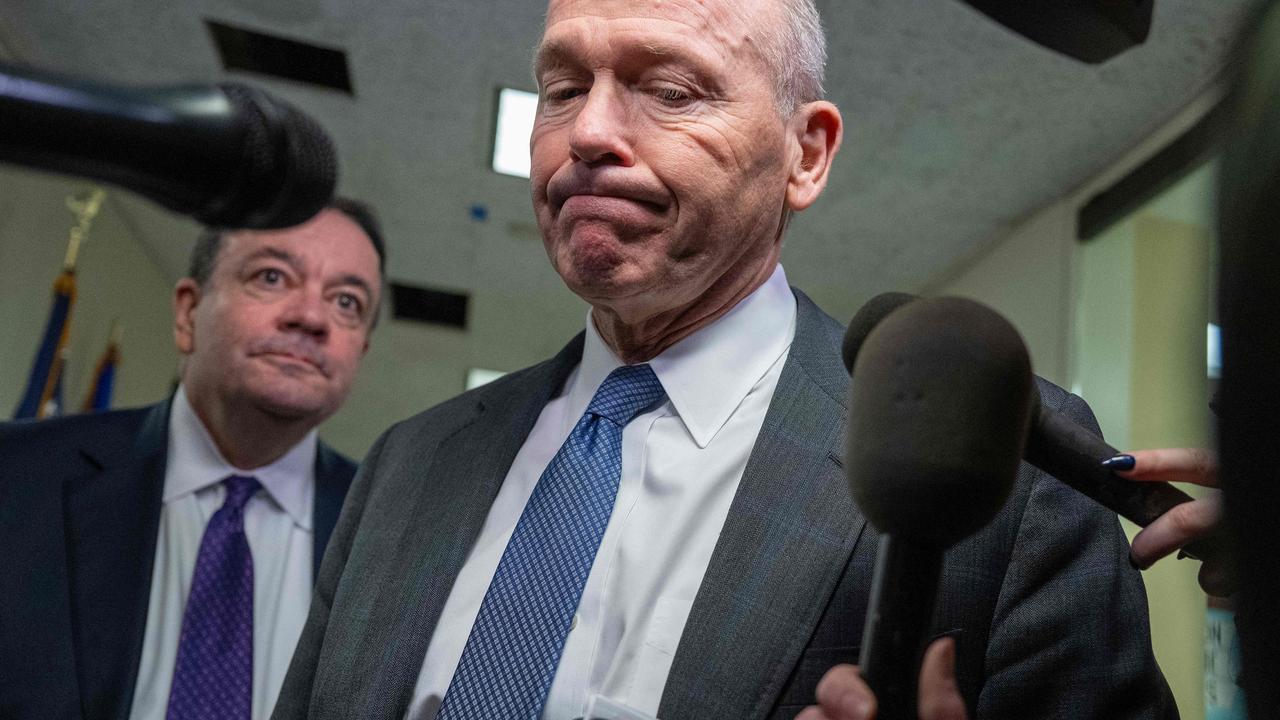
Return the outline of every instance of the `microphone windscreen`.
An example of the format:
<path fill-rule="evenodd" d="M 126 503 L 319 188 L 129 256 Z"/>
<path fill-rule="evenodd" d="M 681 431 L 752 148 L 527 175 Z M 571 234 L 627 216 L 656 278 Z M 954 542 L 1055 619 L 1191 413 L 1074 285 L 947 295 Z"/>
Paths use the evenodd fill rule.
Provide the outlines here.
<path fill-rule="evenodd" d="M 305 222 L 325 207 L 332 198 L 337 178 L 337 161 L 333 143 L 320 125 L 311 117 L 288 104 L 254 87 L 232 83 L 220 83 L 219 87 L 235 109 L 236 116 L 244 119 L 245 134 L 240 179 L 233 187 L 232 193 L 222 201 L 213 203 L 193 216 L 209 226 L 267 229 L 291 227 Z"/>
<path fill-rule="evenodd" d="M 898 308 L 916 299 L 915 295 L 899 292 L 885 292 L 874 297 L 863 305 L 852 318 L 844 335 L 842 346 L 842 356 L 845 368 L 851 372 L 858 353 L 867 336 L 881 321 Z"/>
<path fill-rule="evenodd" d="M 916 300 L 891 313 L 869 333 L 854 363 L 846 457 L 852 493 L 860 508 L 879 531 L 947 547 L 986 525 L 1002 507 L 1012 486 L 1030 425 L 1032 378 L 1030 360 L 1021 336 L 1006 319 L 980 303 L 957 297 Z"/>

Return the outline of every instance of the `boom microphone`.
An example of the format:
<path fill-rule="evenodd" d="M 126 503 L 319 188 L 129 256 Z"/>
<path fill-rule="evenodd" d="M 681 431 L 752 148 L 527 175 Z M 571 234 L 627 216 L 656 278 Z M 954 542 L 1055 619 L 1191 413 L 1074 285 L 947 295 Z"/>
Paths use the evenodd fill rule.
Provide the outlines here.
<path fill-rule="evenodd" d="M 1028 429 L 1032 379 L 1029 356 L 1017 331 L 997 313 L 976 302 L 955 298 L 916 301 L 891 314 L 870 333 L 854 364 L 846 458 L 853 497 L 881 536 L 859 663 L 862 675 L 877 697 L 880 719 L 891 720 L 915 719 L 916 679 L 934 606 L 944 550 L 989 523 L 1005 503 L 1013 484 Z"/>
<path fill-rule="evenodd" d="M 1025 444 L 1025 460 L 1140 527 L 1145 527 L 1176 505 L 1193 500 L 1186 493 L 1167 483 L 1133 482 L 1120 477 L 1101 465 L 1102 460 L 1115 456 L 1119 451 L 1057 410 L 1043 405 L 1034 384 L 1031 389 L 1031 428 Z M 845 334 L 842 351 L 846 367 L 852 371 L 860 349 L 873 329 L 900 308 L 913 302 L 915 296 L 896 292 L 877 295 L 858 311 Z M 1205 561 L 1226 551 L 1221 536 L 1210 535 L 1188 544 L 1181 550 L 1188 556 Z"/>
<path fill-rule="evenodd" d="M 231 83 L 203 86 L 191 85 L 149 89 L 116 87 L 69 80 L 0 63 L 0 160 L 38 169 L 87 177 L 123 186 L 171 209 L 214 227 L 267 229 L 300 225 L 321 210 L 331 198 L 336 180 L 336 157 L 329 138 L 314 120 L 257 88 Z"/>

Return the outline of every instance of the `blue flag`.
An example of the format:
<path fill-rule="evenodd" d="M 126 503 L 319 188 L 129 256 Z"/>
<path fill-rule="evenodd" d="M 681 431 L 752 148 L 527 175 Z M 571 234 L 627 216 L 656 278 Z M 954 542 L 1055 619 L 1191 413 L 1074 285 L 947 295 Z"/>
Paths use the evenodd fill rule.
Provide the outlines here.
<path fill-rule="evenodd" d="M 63 271 L 53 283 L 53 304 L 41 343 L 37 351 L 23 396 L 14 414 L 14 419 L 42 418 L 51 402 L 56 400 L 55 395 L 59 392 L 62 363 L 60 359 L 68 339 L 72 309 L 76 298 L 76 285 L 74 271 L 68 269 Z"/>
<path fill-rule="evenodd" d="M 83 407 L 83 412 L 101 412 L 110 408 L 116 369 L 120 361 L 120 355 L 118 343 L 114 336 L 119 334 L 113 330 L 113 338 L 109 342 L 107 347 L 99 359 L 95 368 L 93 381 Z"/>

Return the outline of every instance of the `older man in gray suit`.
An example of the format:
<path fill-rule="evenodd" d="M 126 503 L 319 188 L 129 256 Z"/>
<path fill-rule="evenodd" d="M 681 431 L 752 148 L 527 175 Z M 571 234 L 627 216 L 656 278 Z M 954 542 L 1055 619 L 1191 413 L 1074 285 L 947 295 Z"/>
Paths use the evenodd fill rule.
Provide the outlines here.
<path fill-rule="evenodd" d="M 814 687 L 829 667 L 856 659 L 877 539 L 847 495 L 840 452 L 849 377 L 838 358 L 842 327 L 787 284 L 778 258 L 787 221 L 821 194 L 842 137 L 841 113 L 822 98 L 823 38 L 812 0 L 551 0 L 535 68 L 541 99 L 531 143 L 533 203 L 549 257 L 569 288 L 592 305 L 584 331 L 555 357 L 397 424 L 377 442 L 360 471 L 322 567 L 311 614 L 277 709 L 276 718 L 574 718 L 579 717 L 792 718 L 814 700 Z M 986 718 L 1151 718 L 1177 715 L 1150 650 L 1144 594 L 1115 518 L 1026 466 L 1007 507 L 990 528 L 948 553 L 935 632 L 957 638 L 957 681 L 971 715 Z M 1042 383 L 1044 401 L 1092 424 L 1084 402 Z"/>

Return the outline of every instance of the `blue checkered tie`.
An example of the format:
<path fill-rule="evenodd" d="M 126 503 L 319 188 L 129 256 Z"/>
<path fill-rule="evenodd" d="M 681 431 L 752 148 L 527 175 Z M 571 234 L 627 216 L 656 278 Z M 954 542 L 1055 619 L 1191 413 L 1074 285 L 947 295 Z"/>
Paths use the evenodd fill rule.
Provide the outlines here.
<path fill-rule="evenodd" d="M 232 476 L 223 481 L 226 489 L 225 503 L 209 520 L 202 538 L 183 621 L 166 717 L 170 720 L 249 720 L 251 714 L 253 655 L 253 563 L 244 527 L 244 506 L 261 486 L 254 477 Z"/>
<path fill-rule="evenodd" d="M 499 563 L 438 714 L 438 720 L 537 720 L 540 716 L 558 666 L 570 625 L 612 511 L 621 473 L 622 428 L 640 411 L 665 396 L 662 386 L 648 365 L 618 367 L 605 379 L 584 414 L 539 479 Z"/>

